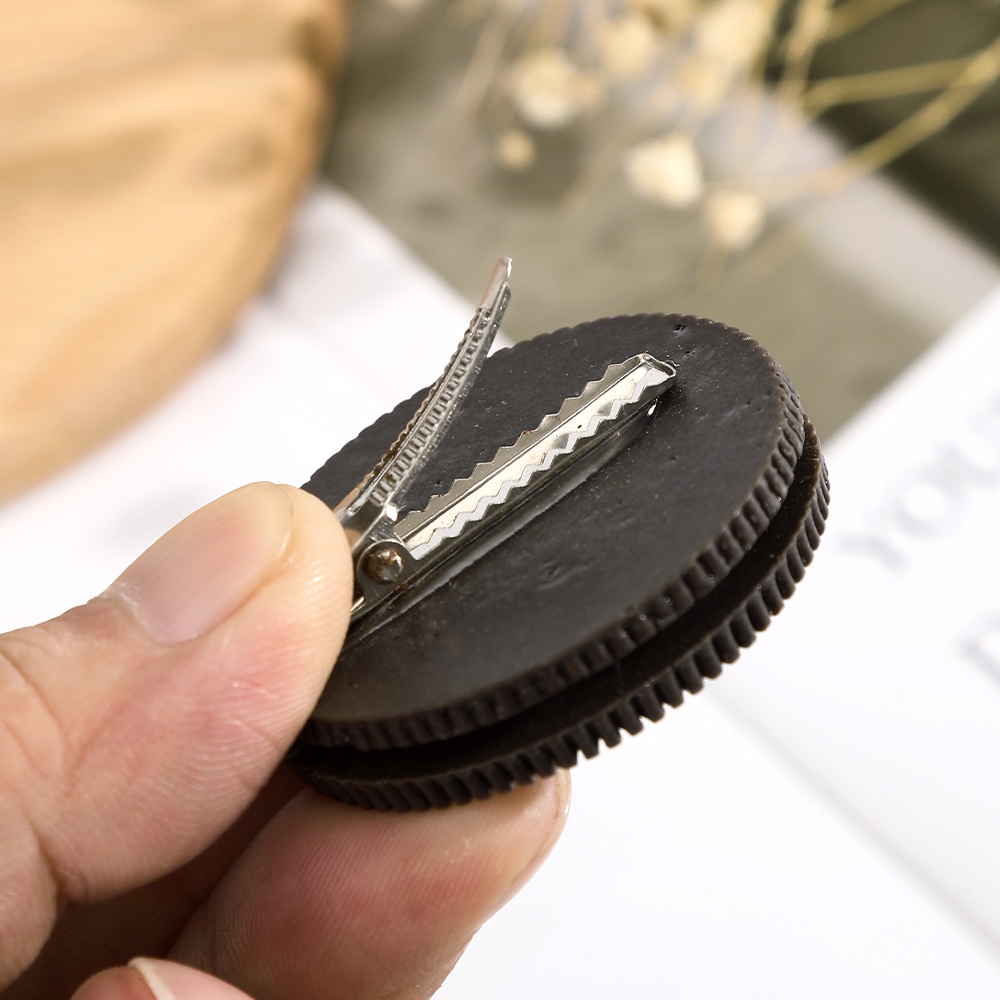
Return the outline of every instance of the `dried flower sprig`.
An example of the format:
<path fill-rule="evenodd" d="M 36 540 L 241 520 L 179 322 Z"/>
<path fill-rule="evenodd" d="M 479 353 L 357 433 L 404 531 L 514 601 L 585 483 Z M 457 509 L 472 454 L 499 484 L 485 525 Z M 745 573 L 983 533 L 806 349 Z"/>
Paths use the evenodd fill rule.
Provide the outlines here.
<path fill-rule="evenodd" d="M 568 128 L 605 112 L 624 124 L 618 148 L 595 158 L 589 171 L 569 189 L 572 198 L 595 188 L 604 169 L 619 162 L 634 194 L 669 210 L 699 210 L 711 248 L 726 255 L 752 247 L 764 230 L 769 213 L 780 204 L 835 191 L 862 174 L 880 168 L 940 130 L 1000 76 L 1000 37 L 967 57 L 840 77 L 814 78 L 812 67 L 819 48 L 906 4 L 906 0 L 686 0 L 452 0 L 467 16 L 482 19 L 479 41 L 462 90 L 467 107 L 481 112 L 494 130 L 496 163 L 510 171 L 528 170 L 537 162 L 537 133 Z M 877 138 L 848 152 L 834 164 L 809 171 L 786 161 L 795 133 L 818 115 L 840 104 L 922 93 L 931 95 L 917 111 Z M 738 155 L 709 162 L 707 136 L 719 122 L 736 118 Z M 783 135 L 775 135 L 765 72 L 783 110 Z M 384 0 L 401 9 L 419 6 L 424 0 Z"/>

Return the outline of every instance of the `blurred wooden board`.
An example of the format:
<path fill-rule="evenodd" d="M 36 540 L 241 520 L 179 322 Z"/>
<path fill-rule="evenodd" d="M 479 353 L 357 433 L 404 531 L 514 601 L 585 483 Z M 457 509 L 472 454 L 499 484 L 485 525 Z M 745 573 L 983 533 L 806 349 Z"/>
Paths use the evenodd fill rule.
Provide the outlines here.
<path fill-rule="evenodd" d="M 129 0 L 34 0 L 32 4 L 0 3 L 0 497 L 11 495 L 70 460 L 124 424 L 170 388 L 226 333 L 236 312 L 269 271 L 300 189 L 311 175 L 345 33 L 345 0 L 220 0 L 142 4 Z"/>

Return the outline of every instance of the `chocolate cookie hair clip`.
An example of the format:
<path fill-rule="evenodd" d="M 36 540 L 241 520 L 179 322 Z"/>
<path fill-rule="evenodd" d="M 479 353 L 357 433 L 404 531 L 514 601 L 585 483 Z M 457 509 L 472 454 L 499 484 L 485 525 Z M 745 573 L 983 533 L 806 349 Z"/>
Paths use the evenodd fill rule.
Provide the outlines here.
<path fill-rule="evenodd" d="M 789 598 L 819 542 L 827 511 L 828 485 L 819 443 L 786 376 L 761 346 L 738 330 L 697 318 L 653 315 L 606 318 L 535 338 L 486 357 L 510 297 L 510 260 L 499 260 L 483 300 L 446 370 L 421 402 L 418 394 L 378 420 L 325 464 L 304 487 L 335 509 L 351 540 L 356 583 L 350 630 L 336 667 L 289 760 L 312 785 L 343 801 L 384 810 L 428 809 L 487 797 L 566 767 L 656 720 L 736 659 Z"/>

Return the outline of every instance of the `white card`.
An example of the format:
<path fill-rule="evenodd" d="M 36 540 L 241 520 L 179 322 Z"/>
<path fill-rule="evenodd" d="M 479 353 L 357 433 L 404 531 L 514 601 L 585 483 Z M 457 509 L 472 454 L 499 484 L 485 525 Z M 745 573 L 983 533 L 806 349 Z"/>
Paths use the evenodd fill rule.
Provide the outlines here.
<path fill-rule="evenodd" d="M 1000 500 L 1000 294 L 999 290 L 849 425 L 827 449 L 833 495 L 828 533 L 805 583 L 773 629 L 719 687 L 719 697 L 738 710 L 932 889 L 1000 947 Z"/>

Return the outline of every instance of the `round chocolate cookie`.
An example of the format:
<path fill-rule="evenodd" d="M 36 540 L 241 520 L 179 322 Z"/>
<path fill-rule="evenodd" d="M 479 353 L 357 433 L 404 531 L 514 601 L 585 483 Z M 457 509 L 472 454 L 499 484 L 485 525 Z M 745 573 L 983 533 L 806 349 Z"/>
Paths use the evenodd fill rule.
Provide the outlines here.
<path fill-rule="evenodd" d="M 678 375 L 646 426 L 625 449 L 504 541 L 445 581 L 418 583 L 373 627 L 353 628 L 314 714 L 291 753 L 290 761 L 310 783 L 339 799 L 378 809 L 422 809 L 467 801 L 534 780 L 620 741 L 621 730 L 634 733 L 721 671 L 768 623 L 794 589 L 819 540 L 826 514 L 827 481 L 818 442 L 785 375 L 763 348 L 738 330 L 692 317 L 648 315 L 605 319 L 549 334 L 496 353 L 487 361 L 441 447 L 432 454 L 406 505 L 416 511 L 444 491 L 617 363 L 644 352 L 674 365 Z M 419 395 L 384 416 L 324 465 L 304 487 L 335 507 L 388 449 L 418 405 Z"/>

